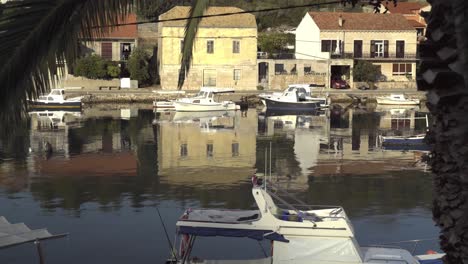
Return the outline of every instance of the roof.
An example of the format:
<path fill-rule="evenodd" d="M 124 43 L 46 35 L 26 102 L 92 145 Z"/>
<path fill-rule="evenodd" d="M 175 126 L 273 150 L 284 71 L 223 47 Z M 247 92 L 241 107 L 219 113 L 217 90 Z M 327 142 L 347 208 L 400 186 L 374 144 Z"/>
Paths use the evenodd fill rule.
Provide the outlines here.
<path fill-rule="evenodd" d="M 4 248 L 18 245 L 30 242 L 33 242 L 37 240 L 41 240 L 59 238 L 66 236 L 68 234 L 52 235 L 45 229 L 31 230 L 29 227 L 22 223 L 14 224 L 9 223 L 5 217 L 0 216 L 0 249 Z"/>
<path fill-rule="evenodd" d="M 132 24 L 134 25 L 127 25 L 115 27 L 110 33 L 105 34 L 101 37 L 99 38 L 109 38 L 116 39 L 116 38 L 120 39 L 124 38 L 125 39 L 136 39 L 138 36 L 137 24 Z M 127 15 L 127 17 L 123 19 L 119 19 L 118 23 L 121 24 L 129 23 L 133 23 L 137 22 L 137 19 L 136 14 L 132 13 Z"/>
<path fill-rule="evenodd" d="M 425 28 L 426 26 L 426 25 L 415 20 L 408 20 L 408 21 L 410 24 L 411 25 L 415 28 Z"/>
<path fill-rule="evenodd" d="M 385 14 L 363 13 L 332 12 L 309 12 L 310 15 L 321 30 L 374 30 L 399 31 L 414 30 L 414 29 L 403 15 L 399 14 Z M 343 19 L 343 26 L 340 26 L 338 21 L 341 16 Z"/>
<path fill-rule="evenodd" d="M 236 15 L 220 16 L 214 17 L 202 18 L 200 25 L 200 27 L 237 28 L 257 28 L 255 16 L 251 14 L 234 14 Z M 164 20 L 169 19 L 184 18 L 188 18 L 189 16 L 190 7 L 186 6 L 176 6 L 160 16 L 160 19 Z M 203 15 L 211 15 L 227 13 L 232 13 L 241 12 L 245 10 L 235 7 L 218 7 L 214 6 L 208 8 Z M 176 21 L 171 21 L 163 22 L 163 27 L 185 27 L 187 20 L 178 20 Z"/>
<path fill-rule="evenodd" d="M 397 5 L 395 6 L 392 2 L 387 5 L 385 5 L 388 10 L 388 12 L 392 13 L 405 14 L 411 14 L 418 13 L 421 8 L 428 6 L 427 4 L 424 4 L 416 2 L 404 2 L 398 1 Z"/>

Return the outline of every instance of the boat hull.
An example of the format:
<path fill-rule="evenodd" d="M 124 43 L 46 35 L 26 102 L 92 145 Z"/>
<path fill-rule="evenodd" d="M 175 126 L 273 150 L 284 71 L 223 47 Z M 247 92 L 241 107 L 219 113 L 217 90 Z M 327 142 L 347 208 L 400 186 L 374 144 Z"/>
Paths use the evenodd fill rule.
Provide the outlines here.
<path fill-rule="evenodd" d="M 236 110 L 236 104 L 232 102 L 228 102 L 208 104 L 198 104 L 194 103 L 178 102 L 174 102 L 174 107 L 176 111 L 185 112 L 193 112 L 214 111 L 227 111 Z"/>
<path fill-rule="evenodd" d="M 57 110 L 76 111 L 80 111 L 82 107 L 82 103 L 80 101 L 72 102 L 56 103 L 48 102 L 43 102 L 31 101 L 30 104 L 30 108 L 33 110 Z"/>
<path fill-rule="evenodd" d="M 416 136 L 414 137 L 383 137 L 381 138 L 382 142 L 382 146 L 386 149 L 391 150 L 429 150 L 429 146 L 424 142 L 424 136 Z"/>
<path fill-rule="evenodd" d="M 320 102 L 311 101 L 295 102 L 283 102 L 269 99 L 265 98 L 265 104 L 267 108 L 267 109 L 271 110 L 290 111 L 294 112 L 295 111 L 313 111 L 320 107 Z"/>
<path fill-rule="evenodd" d="M 419 100 L 409 100 L 405 101 L 393 100 L 387 98 L 377 97 L 376 99 L 378 104 L 385 105 L 410 105 L 415 106 L 420 104 Z"/>
<path fill-rule="evenodd" d="M 153 103 L 153 107 L 154 109 L 163 111 L 168 110 L 175 110 L 174 102 L 170 101 L 154 101 Z"/>

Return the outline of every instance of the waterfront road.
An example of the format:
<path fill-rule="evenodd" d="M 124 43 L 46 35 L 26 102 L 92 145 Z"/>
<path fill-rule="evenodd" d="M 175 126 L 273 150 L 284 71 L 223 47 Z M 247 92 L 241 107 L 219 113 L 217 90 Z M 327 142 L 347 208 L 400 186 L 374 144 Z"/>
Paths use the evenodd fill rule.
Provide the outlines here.
<path fill-rule="evenodd" d="M 67 94 L 74 95 L 78 94 L 81 95 L 101 95 L 108 94 L 123 95 L 127 94 L 144 95 L 144 94 L 158 96 L 171 95 L 171 94 L 171 92 L 175 92 L 172 95 L 176 95 L 176 91 L 159 90 L 148 88 L 140 88 L 136 89 L 119 89 L 106 90 L 78 89 L 67 89 L 66 92 Z M 392 89 L 378 90 L 380 89 L 372 90 L 344 89 L 318 89 L 313 91 L 313 93 L 328 93 L 331 95 L 335 94 L 338 95 L 369 95 L 376 94 L 374 95 L 389 94 L 406 94 L 423 95 L 426 93 L 423 91 L 418 91 L 414 89 Z M 241 90 L 236 92 L 237 94 L 248 95 L 254 95 L 262 93 L 277 92 L 281 92 L 284 90 Z M 189 90 L 185 93 L 194 93 L 198 92 L 198 90 Z M 160 91 L 164 93 L 161 94 L 157 93 Z"/>

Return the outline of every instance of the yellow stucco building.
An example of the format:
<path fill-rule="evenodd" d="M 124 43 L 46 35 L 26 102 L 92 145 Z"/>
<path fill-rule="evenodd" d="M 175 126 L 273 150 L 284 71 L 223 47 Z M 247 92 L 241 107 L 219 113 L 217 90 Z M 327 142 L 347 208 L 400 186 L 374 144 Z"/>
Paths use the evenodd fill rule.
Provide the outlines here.
<path fill-rule="evenodd" d="M 255 89 L 258 77 L 257 64 L 257 27 L 254 15 L 250 14 L 238 14 L 234 15 L 202 18 L 193 47 L 193 60 L 183 88 L 185 90 L 196 90 L 203 86 L 229 87 L 239 90 Z M 162 89 L 172 90 L 177 88 L 186 19 L 176 21 L 167 21 L 158 24 L 158 65 Z M 160 16 L 159 20 L 168 20 L 176 18 L 184 18 L 189 16 L 189 7 L 177 6 Z M 233 7 L 210 7 L 204 14 L 209 15 L 224 13 L 235 13 L 243 10 Z"/>

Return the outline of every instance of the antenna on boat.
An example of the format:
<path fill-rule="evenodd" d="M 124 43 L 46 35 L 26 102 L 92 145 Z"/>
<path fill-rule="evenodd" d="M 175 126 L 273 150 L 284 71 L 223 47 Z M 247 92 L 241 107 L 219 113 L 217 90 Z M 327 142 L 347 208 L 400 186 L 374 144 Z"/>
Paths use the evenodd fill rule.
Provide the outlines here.
<path fill-rule="evenodd" d="M 272 143 L 270 140 L 270 151 L 269 155 L 270 153 L 269 162 L 269 168 L 270 182 L 272 182 L 272 168 L 271 164 L 272 154 Z"/>
<path fill-rule="evenodd" d="M 267 149 L 265 149 L 265 163 L 264 168 L 265 166 L 264 179 L 264 190 L 266 190 L 267 180 L 267 166 L 268 168 L 267 164 L 268 166 L 267 161 Z"/>
<path fill-rule="evenodd" d="M 176 261 L 177 264 L 177 255 L 174 247 L 169 237 L 167 230 L 160 212 L 158 207 L 157 205 L 155 206 L 160 219 L 166 236 L 166 238 L 170 247 L 171 252 L 172 256 Z"/>

